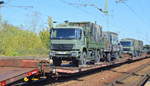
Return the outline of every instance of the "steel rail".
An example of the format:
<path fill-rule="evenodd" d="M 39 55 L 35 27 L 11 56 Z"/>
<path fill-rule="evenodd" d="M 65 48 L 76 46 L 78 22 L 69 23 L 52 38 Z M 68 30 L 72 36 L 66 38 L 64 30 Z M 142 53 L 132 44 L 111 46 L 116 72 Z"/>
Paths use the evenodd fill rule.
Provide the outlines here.
<path fill-rule="evenodd" d="M 120 79 L 117 79 L 107 85 L 108 86 L 119 86 L 117 85 L 122 86 L 124 86 L 124 84 L 128 84 L 128 86 L 140 86 L 145 83 L 145 82 L 149 77 L 149 75 L 150 73 L 142 74 L 144 75 L 140 74 L 137 74 L 137 72 L 138 72 L 148 67 L 149 67 L 150 64 L 146 64 L 142 65 L 136 69 L 119 78 Z M 126 83 L 122 81 L 124 81 L 131 78 L 132 77 L 140 78 L 139 81 L 138 81 L 134 83 Z"/>

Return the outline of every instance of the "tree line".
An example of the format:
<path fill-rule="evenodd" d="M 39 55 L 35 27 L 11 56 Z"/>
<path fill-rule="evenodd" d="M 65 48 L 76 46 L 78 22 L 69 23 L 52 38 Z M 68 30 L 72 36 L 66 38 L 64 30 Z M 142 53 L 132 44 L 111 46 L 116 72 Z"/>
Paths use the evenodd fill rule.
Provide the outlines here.
<path fill-rule="evenodd" d="M 50 28 L 52 24 L 51 25 L 51 20 L 49 17 L 48 25 L 49 23 L 49 27 L 45 29 L 44 28 L 41 32 L 37 33 L 27 30 L 25 30 L 21 28 L 10 24 L 5 21 L 3 21 L 0 17 L 0 56 L 31 56 L 48 55 L 50 44 L 50 39 L 49 28 Z"/>

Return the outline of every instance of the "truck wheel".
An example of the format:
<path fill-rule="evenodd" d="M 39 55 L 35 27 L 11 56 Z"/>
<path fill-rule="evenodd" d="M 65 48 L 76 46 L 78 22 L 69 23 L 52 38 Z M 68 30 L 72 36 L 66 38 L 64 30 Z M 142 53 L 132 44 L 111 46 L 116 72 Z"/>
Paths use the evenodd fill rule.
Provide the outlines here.
<path fill-rule="evenodd" d="M 111 54 L 109 52 L 107 55 L 107 61 L 110 62 L 111 62 L 112 58 L 111 59 Z"/>
<path fill-rule="evenodd" d="M 118 59 L 120 56 L 118 52 L 116 52 L 115 55 L 115 59 Z"/>
<path fill-rule="evenodd" d="M 87 53 L 84 51 L 80 57 L 79 61 L 79 65 L 84 66 L 82 65 L 86 65 L 86 61 Z"/>
<path fill-rule="evenodd" d="M 56 66 L 60 66 L 62 62 L 63 61 L 59 58 L 52 57 L 54 58 L 52 58 L 53 62 L 53 65 Z"/>
<path fill-rule="evenodd" d="M 101 56 L 101 54 L 98 50 L 95 55 L 95 63 L 96 63 L 100 62 Z"/>

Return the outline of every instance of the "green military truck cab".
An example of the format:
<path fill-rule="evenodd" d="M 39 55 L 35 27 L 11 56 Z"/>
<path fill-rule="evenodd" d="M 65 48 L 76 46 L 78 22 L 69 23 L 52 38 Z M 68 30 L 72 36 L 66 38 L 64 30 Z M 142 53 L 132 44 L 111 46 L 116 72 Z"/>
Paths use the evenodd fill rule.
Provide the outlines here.
<path fill-rule="evenodd" d="M 101 55 L 103 47 L 102 38 L 102 27 L 93 23 L 89 22 L 69 22 L 63 25 L 64 26 L 59 26 L 51 29 L 51 38 L 50 36 L 51 41 L 51 45 L 50 58 L 52 58 L 54 66 L 60 66 L 63 60 L 72 61 L 72 62 L 75 66 L 84 65 L 89 61 L 99 62 L 100 60 Z"/>
<path fill-rule="evenodd" d="M 120 43 L 122 46 L 122 53 L 125 53 L 135 57 L 138 56 L 140 56 L 142 52 L 143 46 L 143 42 L 142 41 L 130 38 L 124 38 L 126 39 L 121 39 Z"/>

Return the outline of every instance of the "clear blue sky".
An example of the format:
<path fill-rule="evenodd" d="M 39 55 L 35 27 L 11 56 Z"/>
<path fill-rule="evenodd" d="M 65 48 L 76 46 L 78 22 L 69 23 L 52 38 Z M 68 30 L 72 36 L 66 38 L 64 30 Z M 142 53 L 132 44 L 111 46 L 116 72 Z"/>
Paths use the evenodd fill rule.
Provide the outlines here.
<path fill-rule="evenodd" d="M 62 2 L 64 1 L 74 3 L 81 3 L 96 4 L 99 8 L 103 8 L 104 6 L 104 0 L 3 0 L 7 3 L 4 5 L 5 6 L 0 8 L 0 14 L 4 17 L 2 18 L 6 20 L 11 24 L 16 25 L 18 26 L 23 25 L 27 26 L 28 29 L 32 29 L 29 27 L 33 21 L 37 23 L 37 28 L 39 28 L 34 31 L 39 31 L 47 25 L 47 17 L 50 16 L 55 20 L 59 22 L 60 23 L 66 20 L 73 21 L 93 21 L 91 22 L 97 21 L 98 24 L 103 26 L 103 30 L 107 30 L 116 32 L 120 34 L 120 38 L 130 37 L 132 38 L 136 38 L 144 41 L 146 45 L 148 42 L 150 45 L 150 33 L 149 35 L 150 29 L 150 4 L 149 6 L 150 0 L 126 0 L 125 2 L 128 6 L 122 3 L 115 3 L 115 0 L 109 0 L 109 16 L 106 16 L 93 7 L 84 7 L 68 5 L 69 4 Z M 33 8 L 28 8 L 20 7 L 19 6 L 29 6 L 33 6 Z M 16 7 L 13 6 L 18 6 L 19 7 Z"/>

